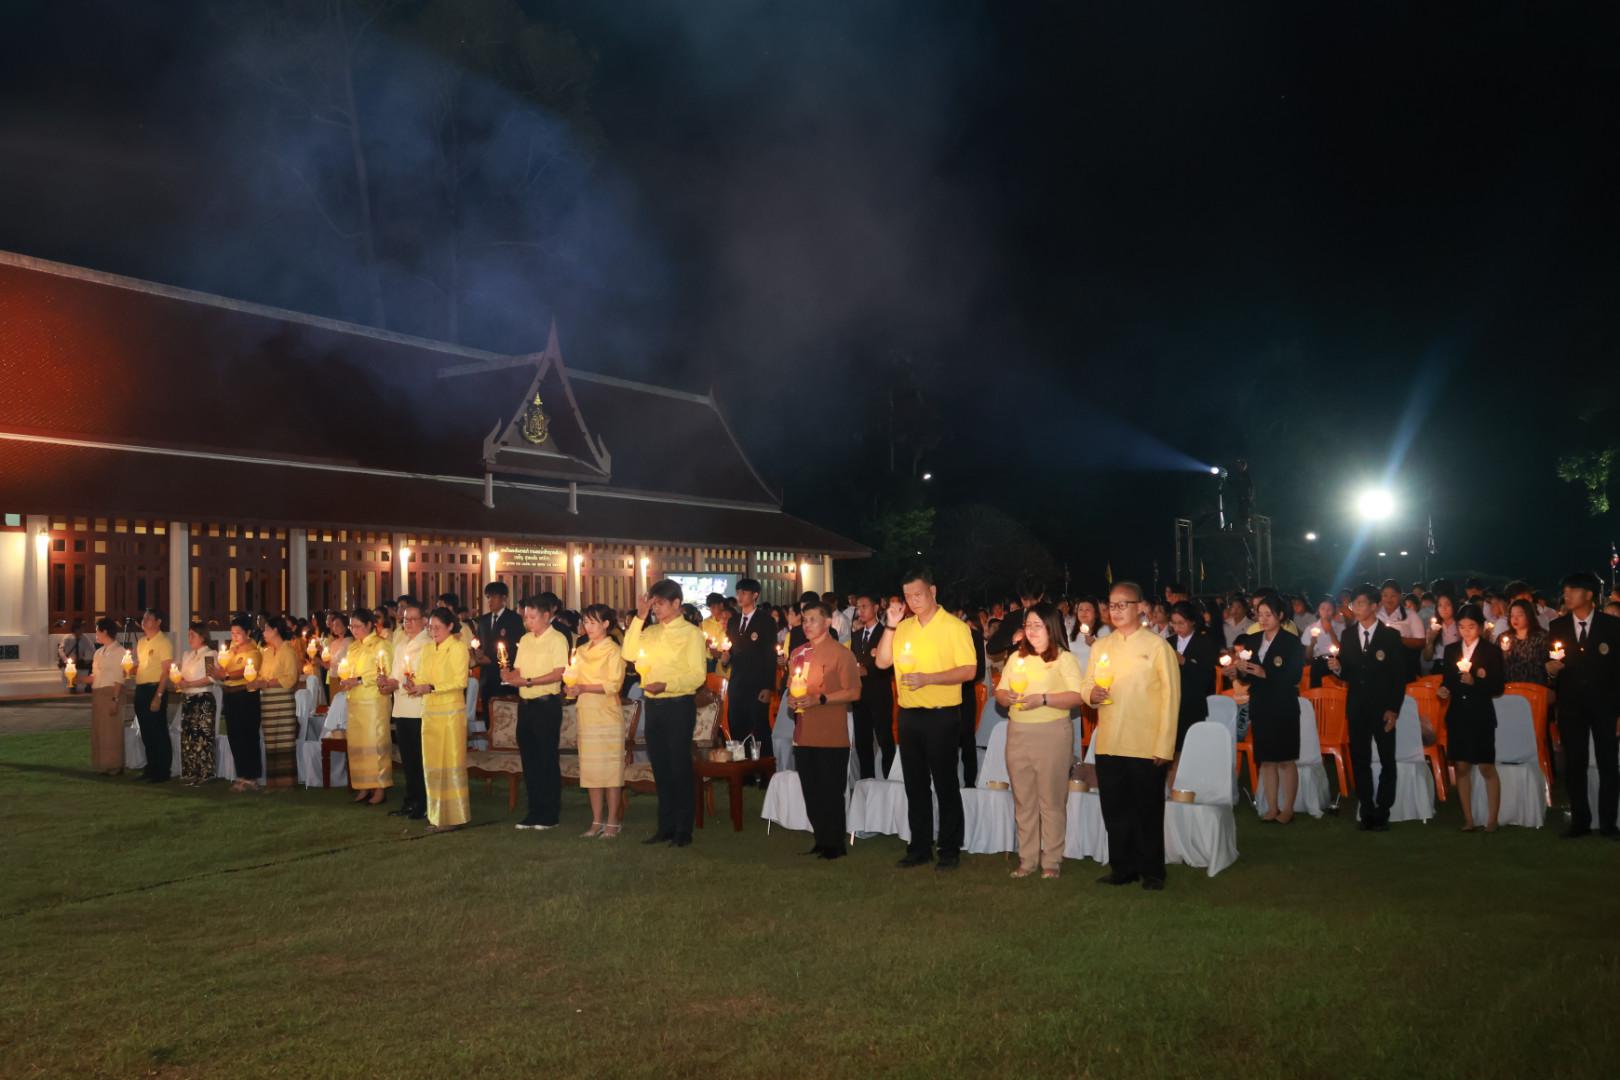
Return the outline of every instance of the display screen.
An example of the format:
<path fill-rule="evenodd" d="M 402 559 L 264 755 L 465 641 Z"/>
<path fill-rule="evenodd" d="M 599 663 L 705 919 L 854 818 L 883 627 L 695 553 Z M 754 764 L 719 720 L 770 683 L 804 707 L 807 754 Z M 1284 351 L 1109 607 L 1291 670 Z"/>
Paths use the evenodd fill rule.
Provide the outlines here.
<path fill-rule="evenodd" d="M 679 584 L 682 590 L 684 602 L 691 603 L 702 609 L 706 597 L 711 593 L 718 593 L 728 597 L 735 594 L 736 587 L 741 575 L 736 573 L 670 573 L 663 576 Z"/>

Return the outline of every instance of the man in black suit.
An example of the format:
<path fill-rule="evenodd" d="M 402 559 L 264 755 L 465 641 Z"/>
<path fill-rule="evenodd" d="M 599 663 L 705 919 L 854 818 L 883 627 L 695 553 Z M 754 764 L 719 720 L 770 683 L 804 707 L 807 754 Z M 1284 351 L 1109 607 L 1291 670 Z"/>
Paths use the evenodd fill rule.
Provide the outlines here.
<path fill-rule="evenodd" d="M 1599 578 L 1586 572 L 1568 575 L 1562 583 L 1566 614 L 1552 621 L 1549 632 L 1553 641 L 1564 650 L 1564 660 L 1550 660 L 1546 666 L 1557 692 L 1558 722 L 1564 751 L 1565 789 L 1571 803 L 1571 824 L 1561 836 L 1576 839 L 1591 832 L 1591 810 L 1588 796 L 1589 736 L 1595 752 L 1599 777 L 1598 810 L 1600 833 L 1609 839 L 1620 839 L 1616 808 L 1620 806 L 1620 763 L 1617 758 L 1617 724 L 1620 720 L 1620 619 L 1596 610 L 1596 599 L 1602 588 Z"/>
<path fill-rule="evenodd" d="M 1396 788 L 1395 747 L 1395 726 L 1405 695 L 1407 661 L 1400 632 L 1378 621 L 1379 589 L 1367 583 L 1354 588 L 1350 608 L 1354 621 L 1344 632 L 1339 656 L 1329 658 L 1329 669 L 1347 683 L 1347 717 L 1353 779 L 1360 802 L 1360 830 L 1386 832 Z M 1382 766 L 1375 795 L 1370 766 L 1372 745 L 1376 744 Z"/>
<path fill-rule="evenodd" d="M 878 645 L 888 630 L 881 616 L 881 600 L 876 594 L 862 593 L 857 597 L 855 622 L 851 632 L 851 648 L 861 675 L 861 696 L 853 704 L 855 750 L 861 779 L 873 779 L 875 765 L 873 743 L 875 737 L 880 752 L 881 768 L 878 778 L 887 778 L 895 756 L 892 673 L 877 667 L 875 657 Z"/>
<path fill-rule="evenodd" d="M 489 698 L 496 696 L 516 696 L 518 689 L 503 683 L 498 662 L 500 653 L 499 643 L 505 641 L 505 654 L 508 665 L 515 661 L 518 643 L 526 633 L 521 616 L 508 606 L 509 590 L 505 582 L 495 581 L 487 584 L 484 589 L 486 613 L 476 618 L 474 633 L 481 647 L 471 654 L 473 663 L 480 665 L 480 696 L 487 718 Z"/>
<path fill-rule="evenodd" d="M 751 735 L 768 751 L 770 747 L 769 704 L 776 673 L 776 643 L 777 627 L 771 616 L 759 609 L 760 584 L 756 579 L 744 578 L 737 583 L 736 592 L 739 610 L 727 623 L 724 633 L 730 644 L 727 716 L 732 738 L 740 742 Z"/>

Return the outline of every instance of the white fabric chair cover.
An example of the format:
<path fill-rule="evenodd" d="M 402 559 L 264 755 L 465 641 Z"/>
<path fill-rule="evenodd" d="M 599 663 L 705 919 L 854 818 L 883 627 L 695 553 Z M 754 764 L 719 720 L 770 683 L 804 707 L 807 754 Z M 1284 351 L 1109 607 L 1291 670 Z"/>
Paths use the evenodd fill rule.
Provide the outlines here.
<path fill-rule="evenodd" d="M 124 730 L 124 751 L 125 767 L 129 769 L 144 769 L 147 763 L 144 746 L 141 740 L 138 724 L 129 711 L 130 719 Z M 181 771 L 180 716 L 177 708 L 169 719 L 169 729 L 172 747 L 171 777 L 178 777 Z"/>
<path fill-rule="evenodd" d="M 1098 793 L 1094 789 L 1085 793 L 1069 791 L 1066 809 L 1066 828 L 1064 856 L 1068 858 L 1090 858 L 1100 863 L 1108 863 L 1108 847 L 1106 829 L 1103 822 Z M 1095 765 L 1095 740 L 1083 757 L 1086 764 Z"/>
<path fill-rule="evenodd" d="M 347 699 L 346 692 L 339 691 L 333 698 L 326 713 L 321 733 L 323 737 L 334 735 L 340 732 L 346 732 L 347 712 Z"/>
<path fill-rule="evenodd" d="M 811 832 L 811 824 L 807 816 L 800 778 L 796 771 L 790 770 L 778 771 L 773 774 L 768 784 L 761 816 L 767 823 L 767 832 L 771 824 L 799 831 Z"/>
<path fill-rule="evenodd" d="M 316 741 L 301 741 L 297 744 L 298 772 L 300 781 L 307 787 L 318 788 L 322 786 L 322 767 L 320 742 Z M 330 758 L 330 768 L 333 789 L 348 787 L 347 754 L 337 753 Z"/>
<path fill-rule="evenodd" d="M 1595 746 L 1595 742 L 1589 734 L 1587 788 L 1587 797 L 1589 805 L 1590 820 L 1593 828 L 1597 828 L 1601 820 L 1599 810 L 1599 800 L 1598 796 L 1600 779 L 1600 775 L 1597 766 L 1597 756 Z"/>
<path fill-rule="evenodd" d="M 1330 801 L 1327 777 L 1323 761 L 1313 705 L 1309 699 L 1300 698 L 1300 754 L 1296 761 L 1298 784 L 1294 807 L 1295 813 L 1305 813 L 1314 818 L 1322 817 Z M 1270 811 L 1262 789 L 1256 791 L 1254 804 L 1258 814 L 1263 816 Z"/>
<path fill-rule="evenodd" d="M 896 754 L 887 779 L 862 779 L 855 785 L 846 819 L 846 826 L 852 838 L 867 835 L 900 835 L 909 841 L 908 805 L 905 793 L 900 754 Z"/>
<path fill-rule="evenodd" d="M 1165 808 L 1165 861 L 1207 868 L 1208 876 L 1214 876 L 1237 860 L 1232 778 L 1235 758 L 1235 744 L 1230 731 L 1223 724 L 1206 720 L 1192 725 L 1187 734 L 1173 787 L 1196 792 L 1196 802 L 1190 804 L 1167 801 Z"/>
<path fill-rule="evenodd" d="M 1016 851 L 1016 823 L 1011 789 L 992 790 L 987 787 L 988 782 L 1009 782 L 1006 760 L 1006 743 L 1009 725 L 1003 721 L 995 727 L 984 753 L 983 763 L 974 788 L 962 791 L 964 815 L 964 851 L 976 854 L 993 854 Z"/>
<path fill-rule="evenodd" d="M 1417 820 L 1427 823 L 1435 814 L 1435 791 L 1432 773 L 1422 754 L 1421 725 L 1416 701 L 1407 695 L 1398 714 L 1395 735 L 1395 766 L 1397 770 L 1395 800 L 1390 813 L 1391 822 Z M 1371 775 L 1375 789 L 1384 764 L 1375 744 L 1371 756 Z"/>
<path fill-rule="evenodd" d="M 315 704 L 315 696 L 308 688 L 301 688 L 295 691 L 294 697 L 298 736 L 300 741 L 306 740 L 313 736 L 318 738 L 318 734 L 311 732 L 309 722 L 314 714 Z"/>
<path fill-rule="evenodd" d="M 775 725 L 772 729 L 771 735 L 772 749 L 778 771 L 793 771 L 795 767 L 792 751 L 794 735 L 796 728 L 796 719 L 791 710 L 786 707 L 785 699 Z"/>
<path fill-rule="evenodd" d="M 234 765 L 234 759 L 227 735 L 216 736 L 216 777 L 223 779 L 233 781 L 238 777 Z M 261 774 L 259 781 L 263 782 L 262 770 L 266 759 L 264 736 L 261 728 L 260 739 L 260 752 Z M 299 753 L 299 771 L 302 776 L 302 754 Z M 317 760 L 316 764 L 317 778 L 317 787 L 319 784 L 319 765 Z M 305 744 L 299 743 L 300 748 Z"/>
<path fill-rule="evenodd" d="M 1207 696 L 1208 720 L 1219 723 L 1230 731 L 1235 744 L 1237 737 L 1237 721 L 1238 707 L 1235 699 L 1229 696 L 1216 694 Z"/>
<path fill-rule="evenodd" d="M 1496 764 L 1501 787 L 1498 824 L 1540 828 L 1544 825 L 1548 796 L 1548 783 L 1541 770 L 1536 744 L 1533 719 L 1529 700 L 1517 695 L 1507 695 L 1495 699 L 1496 725 Z M 1483 778 L 1474 768 L 1470 811 L 1476 825 L 1483 826 L 1488 820 L 1488 798 Z"/>

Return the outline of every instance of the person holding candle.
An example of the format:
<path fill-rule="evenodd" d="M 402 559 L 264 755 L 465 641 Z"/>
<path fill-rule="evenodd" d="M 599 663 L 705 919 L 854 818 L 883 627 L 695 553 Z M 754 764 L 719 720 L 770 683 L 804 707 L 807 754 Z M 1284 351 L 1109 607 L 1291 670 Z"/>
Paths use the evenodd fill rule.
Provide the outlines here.
<path fill-rule="evenodd" d="M 1459 639 L 1455 600 L 1448 592 L 1441 592 L 1434 596 L 1434 613 L 1427 624 L 1425 644 L 1421 656 L 1430 673 L 1444 674 L 1445 654 L 1448 648 Z"/>
<path fill-rule="evenodd" d="M 426 815 L 426 791 L 423 761 L 422 725 L 425 698 L 407 693 L 404 688 L 409 676 L 421 669 L 423 650 L 432 643 L 421 603 L 407 596 L 400 604 L 400 629 L 394 640 L 389 676 L 378 680 L 378 692 L 390 697 L 395 745 L 399 747 L 405 787 L 404 799 L 401 808 L 389 811 L 389 816 L 405 817 L 410 820 L 423 820 Z"/>
<path fill-rule="evenodd" d="M 208 674 L 209 660 L 216 655 L 210 645 L 206 624 L 196 620 L 188 629 L 188 650 L 182 658 L 174 685 L 182 694 L 181 721 L 181 778 L 187 785 L 195 786 L 206 782 L 216 775 L 217 728 L 216 703 L 212 688 L 214 681 Z"/>
<path fill-rule="evenodd" d="M 91 766 L 93 770 L 108 775 L 119 775 L 124 769 L 124 747 L 122 709 L 125 678 L 123 667 L 128 652 L 117 642 L 117 625 L 112 619 L 104 617 L 96 621 L 95 631 L 97 647 L 91 657 L 88 681 L 91 690 Z"/>
<path fill-rule="evenodd" d="M 880 639 L 875 663 L 882 670 L 894 669 L 898 674 L 900 749 L 911 835 L 906 855 L 897 864 L 904 869 L 933 862 L 935 798 L 939 804 L 938 871 L 958 868 L 965 824 L 957 767 L 964 684 L 973 679 L 978 658 L 968 626 L 940 607 L 932 574 L 918 568 L 902 582 L 904 604 L 891 602 L 885 617 L 890 631 Z"/>
<path fill-rule="evenodd" d="M 742 578 L 736 585 L 739 612 L 730 618 L 723 628 L 728 647 L 724 651 L 729 658 L 730 676 L 727 685 L 727 715 L 732 739 L 742 741 L 751 736 L 761 745 L 770 746 L 769 704 L 777 670 L 775 650 L 777 627 L 770 614 L 759 606 L 760 584 L 756 579 Z"/>
<path fill-rule="evenodd" d="M 136 642 L 134 710 L 147 760 L 143 775 L 144 781 L 158 783 L 169 780 L 174 748 L 168 726 L 164 698 L 169 680 L 169 670 L 173 663 L 173 648 L 167 636 L 162 633 L 162 615 L 154 609 L 148 609 L 143 613 L 140 624 L 143 636 Z"/>
<path fill-rule="evenodd" d="M 392 664 L 392 647 L 377 634 L 375 615 L 369 608 L 356 608 L 348 623 L 353 642 L 346 651 L 338 691 L 348 693 L 347 750 L 350 786 L 356 791 L 353 803 L 379 806 L 386 801 L 387 790 L 392 784 L 392 744 L 389 727 L 389 707 L 378 687 L 379 676 L 386 676 Z"/>
<path fill-rule="evenodd" d="M 1420 675 L 1422 651 L 1426 643 L 1426 628 L 1416 611 L 1406 607 L 1398 582 L 1389 578 L 1380 585 L 1380 605 L 1377 615 L 1379 621 L 1397 630 L 1401 634 L 1403 651 L 1399 654 L 1402 658 L 1407 681 L 1411 681 Z"/>
<path fill-rule="evenodd" d="M 470 821 L 470 803 L 466 767 L 467 726 L 465 693 L 470 674 L 469 648 L 458 638 L 458 620 L 450 608 L 435 608 L 427 623 L 432 642 L 421 651 L 419 669 L 406 674 L 405 689 L 409 695 L 424 699 L 422 722 L 422 747 L 429 832 L 450 831 Z"/>
<path fill-rule="evenodd" d="M 857 597 L 855 622 L 851 631 L 851 650 L 861 677 L 861 694 L 852 706 L 855 755 L 860 779 L 886 778 L 891 770 L 896 750 L 893 728 L 894 681 L 891 674 L 878 668 L 876 661 L 877 648 L 881 640 L 889 631 L 881 617 L 880 598 L 868 591 Z M 874 772 L 880 764 L 882 772 Z"/>
<path fill-rule="evenodd" d="M 1261 630 L 1238 638 L 1238 649 L 1253 652 L 1249 659 L 1239 659 L 1234 667 L 1249 686 L 1249 716 L 1251 737 L 1267 811 L 1261 820 L 1287 824 L 1292 821 L 1298 786 L 1297 763 L 1300 753 L 1300 716 L 1298 686 L 1304 667 L 1304 647 L 1296 636 L 1281 629 L 1289 607 L 1276 593 L 1264 593 L 1257 599 L 1255 611 Z"/>
<path fill-rule="evenodd" d="M 1533 600 L 1518 597 L 1508 608 L 1509 629 L 1498 639 L 1498 645 L 1504 655 L 1504 677 L 1507 682 L 1529 682 L 1544 686 L 1548 685 L 1549 679 L 1546 666 L 1550 649 L 1550 639 L 1539 623 Z"/>
<path fill-rule="evenodd" d="M 665 843 L 681 848 L 692 843 L 694 805 L 693 796 L 692 741 L 696 719 L 695 693 L 705 684 L 707 649 L 701 629 L 683 615 L 681 587 L 667 578 L 656 582 L 637 602 L 637 613 L 625 635 L 624 654 L 634 659 L 642 683 L 647 747 L 657 789 L 658 828 L 643 844 Z M 649 625 L 649 614 L 657 621 Z"/>
<path fill-rule="evenodd" d="M 326 684 L 329 704 L 340 691 L 338 684 L 341 680 L 338 670 L 354 640 L 349 636 L 349 620 L 342 612 L 334 611 L 327 614 L 326 621 L 328 636 L 318 653 L 318 659 L 326 671 Z"/>
<path fill-rule="evenodd" d="M 1165 885 L 1164 838 L 1165 769 L 1174 755 L 1181 686 L 1175 651 L 1164 639 L 1143 629 L 1140 620 L 1142 590 L 1134 582 L 1122 581 L 1111 586 L 1107 611 L 1114 632 L 1095 644 L 1080 688 L 1084 699 L 1099 709 L 1099 723 L 1093 735 L 1101 807 L 1109 841 L 1110 870 L 1098 883 L 1119 886 L 1140 880 L 1144 889 L 1161 890 Z"/>
<path fill-rule="evenodd" d="M 1394 802 L 1397 770 L 1389 764 L 1382 766 L 1376 790 L 1371 776 L 1371 754 L 1375 744 L 1381 763 L 1395 762 L 1395 725 L 1404 700 L 1407 677 L 1405 647 L 1400 631 L 1380 620 L 1381 591 L 1369 583 L 1353 588 L 1350 609 L 1354 623 L 1345 630 L 1338 655 L 1329 657 L 1329 670 L 1347 684 L 1346 708 L 1353 782 L 1360 804 L 1360 827 L 1362 831 L 1388 832 L 1388 817 Z"/>
<path fill-rule="evenodd" d="M 1620 839 L 1617 812 L 1620 807 L 1620 763 L 1617 759 L 1617 722 L 1620 718 L 1620 618 L 1596 610 L 1596 600 L 1603 586 L 1595 574 L 1576 572 L 1562 582 L 1565 613 L 1552 621 L 1549 633 L 1555 644 L 1545 667 L 1558 693 L 1558 722 L 1564 750 L 1566 793 L 1570 801 L 1571 823 L 1562 836 L 1574 839 L 1591 832 L 1591 807 L 1587 792 L 1589 755 L 1595 747 L 1599 783 L 1597 804 L 1600 833 L 1609 839 Z"/>
<path fill-rule="evenodd" d="M 622 807 L 623 773 L 627 752 L 620 692 L 626 668 L 621 648 L 611 635 L 615 625 L 613 609 L 603 604 L 592 604 L 581 614 L 586 640 L 574 653 L 564 674 L 565 694 L 577 703 L 578 717 L 579 785 L 587 791 L 592 811 L 592 826 L 581 837 L 616 838 L 620 832 L 619 814 Z"/>
<path fill-rule="evenodd" d="M 1305 644 L 1309 665 L 1311 688 L 1319 688 L 1324 677 L 1329 674 L 1328 659 L 1340 645 L 1346 622 L 1338 613 L 1338 605 L 1333 597 L 1323 597 L 1316 607 L 1316 619 L 1304 633 L 1302 640 Z"/>
<path fill-rule="evenodd" d="M 830 636 L 831 613 L 824 601 L 807 601 L 801 609 L 807 644 L 792 657 L 797 671 L 790 684 L 789 707 L 797 712 L 793 738 L 794 766 L 800 777 L 806 810 L 813 830 L 814 844 L 807 853 L 830 861 L 846 855 L 844 798 L 849 772 L 849 743 L 848 706 L 859 699 L 862 684 L 855 655 Z"/>
<path fill-rule="evenodd" d="M 1019 864 L 1012 877 L 1025 878 L 1039 869 L 1043 878 L 1054 879 L 1060 875 L 1065 840 L 1069 773 L 1073 765 L 1074 731 L 1070 711 L 1080 706 L 1082 673 L 1075 655 L 1064 646 L 1065 634 L 1057 607 L 1041 600 L 1023 608 L 1020 640 L 1004 668 L 995 695 L 998 704 L 1008 710 L 1006 761 L 1014 804 Z"/>
<path fill-rule="evenodd" d="M 1465 833 L 1477 830 L 1472 813 L 1472 769 L 1477 767 L 1486 785 L 1488 812 L 1484 832 L 1496 832 L 1500 800 L 1500 780 L 1495 768 L 1495 740 L 1496 718 L 1494 700 L 1504 692 L 1504 661 L 1501 648 L 1493 648 L 1485 635 L 1488 620 L 1478 606 L 1471 603 L 1463 606 L 1454 619 L 1459 639 L 1446 647 L 1441 662 L 1442 683 L 1437 695 L 1450 702 L 1446 715 L 1448 760 L 1453 765 Z"/>
<path fill-rule="evenodd" d="M 558 754 L 562 715 L 562 679 L 570 658 L 571 642 L 551 624 L 562 604 L 556 594 L 545 592 L 522 600 L 522 622 L 528 633 L 518 640 L 511 664 L 500 676 L 503 684 L 516 690 L 519 698 L 517 737 L 528 801 L 528 811 L 515 827 L 520 830 L 550 830 L 560 823 L 561 777 Z"/>
<path fill-rule="evenodd" d="M 262 633 L 263 645 L 255 679 L 248 685 L 259 692 L 261 730 L 263 738 L 265 758 L 264 767 L 266 789 L 292 787 L 297 780 L 297 718 L 294 694 L 299 677 L 300 657 L 296 644 L 289 640 L 289 629 L 283 620 L 273 617 L 266 620 Z"/>
<path fill-rule="evenodd" d="M 497 696 L 517 697 L 517 689 L 505 681 L 504 674 L 511 662 L 518 642 L 525 632 L 523 618 L 509 606 L 510 592 L 506 582 L 490 581 L 484 588 L 486 612 L 473 622 L 473 635 L 479 646 L 471 649 L 471 662 L 479 668 L 479 694 L 481 706 L 487 719 L 489 698 Z M 499 660 L 503 645 L 506 652 L 506 664 Z"/>
<path fill-rule="evenodd" d="M 247 685 L 246 667 L 251 663 L 256 671 L 262 658 L 259 650 L 250 637 L 251 620 L 246 614 L 238 614 L 230 621 L 230 640 L 225 649 L 218 653 L 209 672 L 210 676 L 221 683 L 223 691 L 223 709 L 227 736 L 237 778 L 230 790 L 241 793 L 255 787 L 262 774 L 260 756 L 260 698 L 257 690 Z"/>

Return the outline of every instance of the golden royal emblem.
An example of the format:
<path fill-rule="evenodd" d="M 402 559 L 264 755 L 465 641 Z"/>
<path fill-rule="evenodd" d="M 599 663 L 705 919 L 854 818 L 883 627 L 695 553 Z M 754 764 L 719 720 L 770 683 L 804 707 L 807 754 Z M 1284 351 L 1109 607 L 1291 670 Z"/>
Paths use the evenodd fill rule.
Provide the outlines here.
<path fill-rule="evenodd" d="M 537 391 L 531 404 L 526 407 L 521 427 L 522 438 L 533 444 L 544 444 L 549 436 L 549 418 L 543 408 L 541 396 Z"/>

